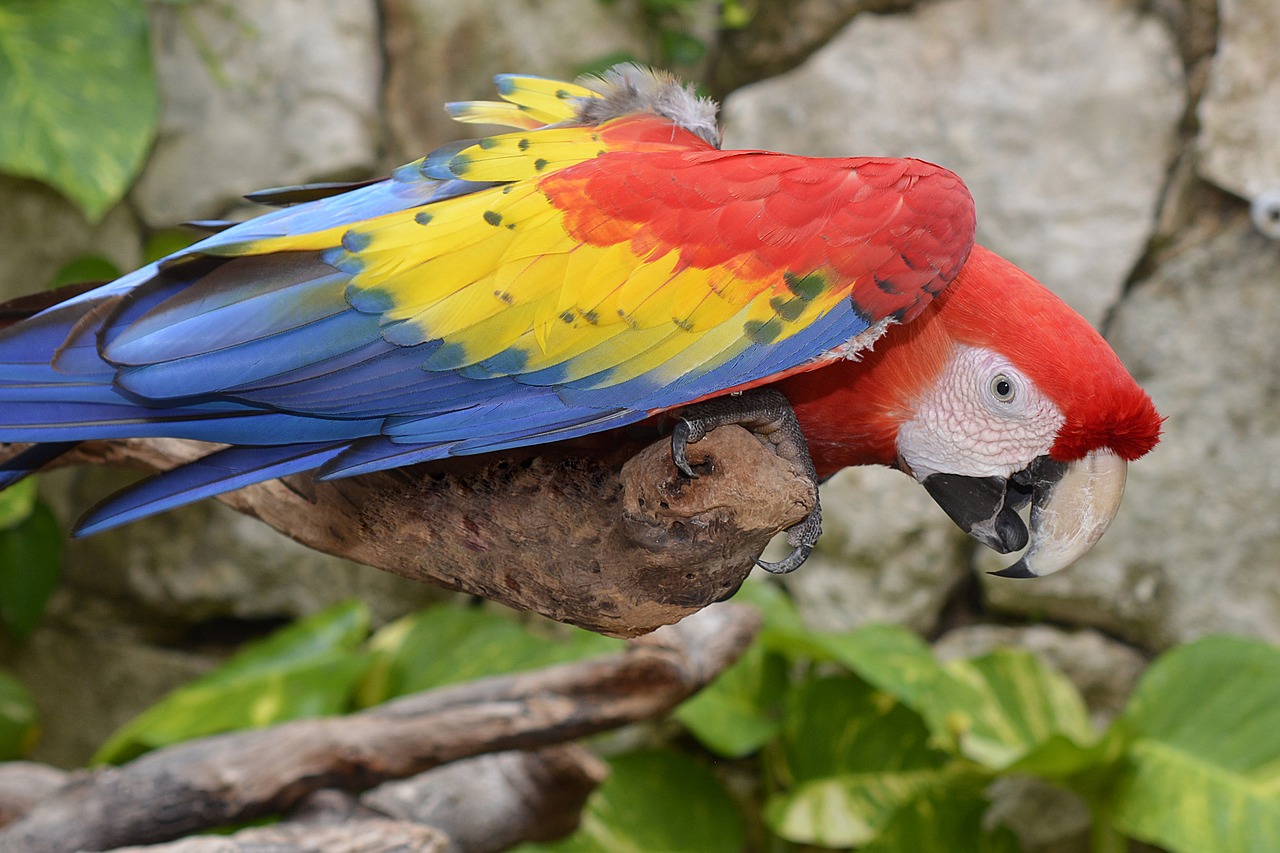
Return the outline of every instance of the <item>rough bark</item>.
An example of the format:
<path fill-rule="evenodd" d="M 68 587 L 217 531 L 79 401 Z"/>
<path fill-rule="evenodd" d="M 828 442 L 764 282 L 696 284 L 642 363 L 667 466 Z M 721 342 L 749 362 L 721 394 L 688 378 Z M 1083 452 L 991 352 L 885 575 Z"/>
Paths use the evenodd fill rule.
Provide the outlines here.
<path fill-rule="evenodd" d="M 638 450 L 630 445 L 605 452 L 551 446 L 530 457 L 478 457 L 321 483 L 304 476 L 265 482 L 220 496 L 222 501 L 312 548 L 412 578 L 480 596 L 605 634 L 631 637 L 674 622 L 735 592 L 772 536 L 804 519 L 815 499 L 814 487 L 802 473 L 740 427 L 721 427 L 688 449 L 699 478 L 689 479 L 674 467 L 666 438 Z M 189 441 L 159 439 L 86 443 L 61 461 L 165 470 L 206 454 L 211 446 Z"/>
<path fill-rule="evenodd" d="M 709 682 L 744 650 L 759 626 L 756 611 L 736 605 L 720 605 L 634 642 L 622 653 L 515 675 L 487 679 L 413 695 L 346 717 L 299 720 L 260 730 L 219 735 L 158 750 L 119 768 L 103 768 L 78 776 L 0 832 L 0 849 L 12 853 L 50 853 L 67 850 L 94 850 L 178 838 L 195 831 L 287 811 L 309 794 L 325 788 L 364 790 L 389 780 L 405 778 L 469 756 L 519 749 L 537 749 L 662 714 Z"/>
<path fill-rule="evenodd" d="M 569 834 L 577 827 L 586 798 L 607 775 L 607 765 L 587 750 L 574 744 L 562 744 L 531 752 L 514 751 L 485 755 L 454 762 L 411 778 L 385 783 L 360 795 L 359 804 L 388 817 L 418 822 L 441 830 L 450 838 L 453 850 L 468 853 L 497 853 L 524 841 L 551 841 Z"/>

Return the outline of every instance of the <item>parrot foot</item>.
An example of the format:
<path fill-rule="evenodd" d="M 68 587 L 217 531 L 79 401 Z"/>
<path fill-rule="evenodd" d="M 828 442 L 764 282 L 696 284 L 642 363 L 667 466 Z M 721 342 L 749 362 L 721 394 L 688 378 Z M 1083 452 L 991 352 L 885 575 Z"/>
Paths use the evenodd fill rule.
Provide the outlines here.
<path fill-rule="evenodd" d="M 711 399 L 685 407 L 672 431 L 672 454 L 675 465 L 687 476 L 694 479 L 698 477 L 687 459 L 687 445 L 698 442 L 716 427 L 734 424 L 742 426 L 773 447 L 779 456 L 800 466 L 815 486 L 815 506 L 802 521 L 787 530 L 787 541 L 793 550 L 788 556 L 778 562 L 756 561 L 764 570 L 777 574 L 787 574 L 799 568 L 812 552 L 821 533 L 821 509 L 817 494 L 817 474 L 805 439 L 789 402 L 782 393 L 771 389 L 758 389 Z"/>

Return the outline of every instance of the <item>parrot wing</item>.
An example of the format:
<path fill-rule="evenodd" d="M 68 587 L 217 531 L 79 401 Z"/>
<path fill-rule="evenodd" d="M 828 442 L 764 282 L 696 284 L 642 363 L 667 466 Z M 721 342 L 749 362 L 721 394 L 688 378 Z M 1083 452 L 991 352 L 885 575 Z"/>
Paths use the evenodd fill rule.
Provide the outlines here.
<path fill-rule="evenodd" d="M 292 205 L 218 232 L 180 253 L 19 324 L 56 355 L 42 376 L 17 389 L 3 365 L 17 338 L 0 339 L 0 397 L 46 411 L 0 415 L 0 440 L 61 442 L 128 435 L 192 437 L 266 449 L 224 453 L 221 463 L 173 471 L 135 507 L 118 501 L 102 515 L 117 523 L 217 489 L 320 466 L 322 476 L 342 476 L 438 458 L 554 441 L 620 426 L 696 400 L 758 385 L 850 355 L 867 341 L 867 330 L 912 319 L 958 272 L 973 244 L 973 200 L 954 174 L 921 161 L 888 159 L 827 160 L 757 151 L 721 151 L 699 100 L 668 80 L 630 67 L 592 89 L 529 77 L 498 77 L 503 104 L 455 103 L 449 111 L 466 122 L 505 122 L 518 130 L 444 148 L 367 187 L 288 188 L 261 197 Z M 59 405 L 49 408 L 48 386 L 61 383 Z"/>

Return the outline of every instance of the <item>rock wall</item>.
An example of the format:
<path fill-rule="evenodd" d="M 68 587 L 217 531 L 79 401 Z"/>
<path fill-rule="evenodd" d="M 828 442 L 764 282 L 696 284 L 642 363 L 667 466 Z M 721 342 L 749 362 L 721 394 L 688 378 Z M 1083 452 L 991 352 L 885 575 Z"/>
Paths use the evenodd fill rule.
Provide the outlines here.
<path fill-rule="evenodd" d="M 1024 266 L 1102 327 L 1168 418 L 1163 445 L 1131 469 L 1128 498 L 1114 527 L 1096 550 L 1067 573 L 1032 582 L 987 578 L 991 566 L 907 478 L 884 470 L 845 471 L 823 488 L 828 531 L 811 563 L 787 582 L 811 622 L 829 629 L 885 618 L 948 637 L 951 648 L 1022 637 L 1052 658 L 1088 658 L 1081 680 L 1116 675 L 1096 706 L 1112 707 L 1131 681 L 1139 657 L 1207 632 L 1233 631 L 1280 640 L 1280 244 L 1266 237 L 1270 199 L 1280 196 L 1280 6 L 1265 0 L 940 0 L 820 3 L 803 0 L 789 19 L 767 3 L 744 28 L 717 34 L 706 3 L 683 25 L 711 48 L 693 72 L 723 95 L 729 147 L 760 146 L 816 154 L 906 154 L 930 158 L 962 173 L 978 198 L 981 241 Z M 193 4 L 153 4 L 154 46 L 164 100 L 160 131 L 151 159 L 128 200 L 93 227 L 55 193 L 30 182 L 0 177 L 0 294 L 37 290 L 68 260 L 90 252 L 130 267 L 151 228 L 233 212 L 242 193 L 264 186 L 377 174 L 456 134 L 439 109 L 442 100 L 485 96 L 495 71 L 564 75 L 614 56 L 660 61 L 662 40 L 644 4 L 593 0 L 447 0 L 207 0 Z M 385 619 L 438 593 L 380 573 L 310 553 L 213 504 L 203 504 L 70 546 L 66 581 L 41 628 L 28 644 L 0 649 L 0 660 L 36 688 L 47 722 L 40 760 L 78 764 L 111 728 L 170 687 L 212 664 L 231 635 L 359 593 Z M 79 471 L 46 476 L 44 492 L 65 518 L 120 483 L 121 473 Z"/>

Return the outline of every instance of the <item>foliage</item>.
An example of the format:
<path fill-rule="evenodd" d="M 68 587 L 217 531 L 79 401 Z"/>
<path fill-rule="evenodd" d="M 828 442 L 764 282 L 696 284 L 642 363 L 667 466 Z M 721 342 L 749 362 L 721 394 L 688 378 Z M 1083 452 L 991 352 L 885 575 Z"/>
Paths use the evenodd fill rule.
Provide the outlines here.
<path fill-rule="evenodd" d="M 527 844 L 516 848 L 517 853 L 648 853 L 655 850 L 671 853 L 740 853 L 745 841 L 744 825 L 737 808 L 723 787 L 705 767 L 688 757 L 668 750 L 647 750 L 617 756 L 610 761 L 610 777 L 589 797 L 578 832 L 552 845 Z"/>
<path fill-rule="evenodd" d="M 742 850 L 751 827 L 772 837 L 772 848 L 790 844 L 889 853 L 942 850 L 1012 853 L 1019 848 L 1010 830 L 990 824 L 987 790 L 1002 775 L 1032 776 L 1080 795 L 1093 809 L 1097 851 L 1123 850 L 1128 837 L 1160 845 L 1173 852 L 1280 850 L 1280 686 L 1280 649 L 1259 641 L 1217 636 L 1170 651 L 1150 668 L 1123 714 L 1104 734 L 1094 731 L 1079 692 L 1063 675 L 1026 651 L 1003 649 L 971 659 L 941 663 L 921 639 L 901 628 L 876 624 L 840 634 L 805 630 L 787 598 L 772 585 L 748 583 L 738 595 L 762 609 L 765 629 L 746 655 L 674 714 L 700 746 L 699 750 L 647 749 L 611 757 L 612 775 L 590 798 L 579 831 L 556 844 L 523 846 L 520 853 L 593 853 L 606 850 L 727 851 Z M 97 759 L 117 762 L 175 740 L 305 716 L 344 712 L 416 690 L 581 658 L 618 649 L 618 642 L 574 629 L 533 627 L 487 608 L 432 607 L 369 633 L 366 608 L 349 602 L 292 625 L 246 648 L 216 671 L 168 696 L 112 736 Z M 758 797 L 731 797 L 719 772 L 741 760 L 760 777 Z M 0 749 L 7 744 L 5 682 L 0 677 Z"/>
<path fill-rule="evenodd" d="M 36 498 L 36 477 L 29 477 L 0 492 L 0 624 L 19 638 L 26 638 L 39 623 L 48 601 L 60 582 L 64 534 L 48 508 Z M 110 281 L 122 273 L 111 260 L 98 255 L 87 254 L 74 258 L 59 270 L 48 285 L 54 287 L 91 281 Z M 187 230 L 169 229 L 152 234 L 144 248 L 145 261 L 151 262 L 184 248 L 193 241 L 193 235 Z"/>
<path fill-rule="evenodd" d="M 1128 760 L 1120 772 L 1109 810 L 1116 827 L 1127 834 L 1175 850 L 1213 850 L 1225 853 L 1280 850 L 1280 650 L 1259 641 L 1220 635 L 1172 650 L 1148 669 L 1123 718 Z"/>
<path fill-rule="evenodd" d="M 750 21 L 753 13 L 742 0 L 641 0 L 639 6 L 651 44 L 652 62 L 671 70 L 692 69 L 707 56 L 709 48 L 706 39 L 712 29 L 736 29 L 746 26 Z M 633 55 L 612 54 L 582 66 L 579 73 L 595 73 L 620 62 L 638 60 Z M 617 0 L 600 0 L 604 5 L 613 6 Z"/>
<path fill-rule="evenodd" d="M 618 649 L 619 641 L 576 629 L 566 629 L 561 636 L 542 636 L 504 616 L 484 609 L 435 607 L 405 617 L 381 629 L 367 644 L 376 657 L 364 675 L 357 697 L 359 706 L 373 705 L 399 695 L 493 675 L 526 670 L 580 659 Z"/>
<path fill-rule="evenodd" d="M 351 694 L 368 664 L 368 656 L 359 649 L 368 632 L 368 612 L 361 603 L 344 603 L 312 616 L 245 647 L 216 670 L 176 690 L 116 731 L 92 758 L 95 763 L 122 763 L 160 746 L 232 730 L 264 726 L 291 719 L 339 713 L 349 708 Z"/>
<path fill-rule="evenodd" d="M 579 630 L 565 630 L 561 636 L 538 636 L 509 619 L 484 610 L 435 607 L 393 622 L 370 636 L 368 610 L 362 603 L 345 601 L 250 644 L 212 672 L 173 691 L 115 732 L 94 756 L 94 763 L 122 763 L 149 750 L 184 740 L 234 730 L 261 727 L 293 719 L 343 713 L 411 692 L 449 683 L 585 657 L 616 647 L 618 642 Z"/>
<path fill-rule="evenodd" d="M 9 0 L 0 7 L 0 170 L 49 183 L 79 205 L 89 219 L 95 220 L 122 197 L 141 166 L 154 134 L 158 112 L 158 98 L 149 45 L 147 12 L 141 0 Z"/>
<path fill-rule="evenodd" d="M 35 483 L 29 480 L 19 483 L 0 493 L 0 624 L 13 634 L 21 638 L 30 634 L 38 624 L 47 602 L 61 577 L 62 531 L 48 508 L 36 498 Z"/>
<path fill-rule="evenodd" d="M 780 838 L 796 843 L 890 853 L 931 849 L 1001 851 L 1018 849 L 1011 833 L 987 827 L 985 793 L 996 778 L 1007 775 L 1033 776 L 1080 795 L 1093 809 L 1095 850 L 1121 850 L 1126 836 L 1177 851 L 1256 851 L 1280 849 L 1280 688 L 1280 649 L 1260 641 L 1213 636 L 1169 652 L 1150 667 L 1122 716 L 1104 733 L 1094 733 L 1078 690 L 1058 672 L 1023 650 L 1000 650 L 969 660 L 940 663 L 921 640 L 901 628 L 874 625 L 838 635 L 797 631 L 797 619 L 779 595 L 765 597 L 766 626 L 755 650 L 677 713 L 710 752 L 736 759 L 757 749 L 764 768 L 765 822 Z M 734 740 L 721 730 L 733 725 L 749 735 Z"/>

